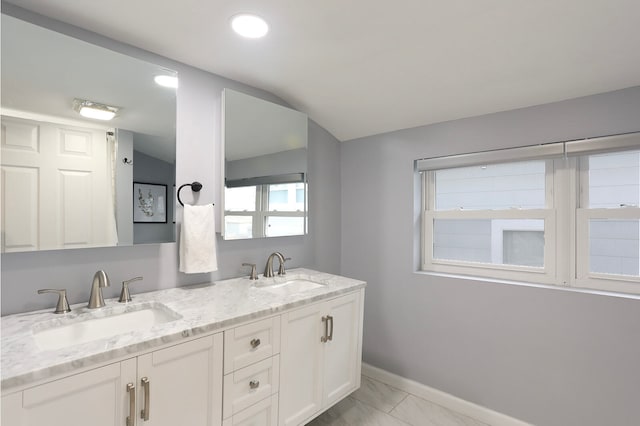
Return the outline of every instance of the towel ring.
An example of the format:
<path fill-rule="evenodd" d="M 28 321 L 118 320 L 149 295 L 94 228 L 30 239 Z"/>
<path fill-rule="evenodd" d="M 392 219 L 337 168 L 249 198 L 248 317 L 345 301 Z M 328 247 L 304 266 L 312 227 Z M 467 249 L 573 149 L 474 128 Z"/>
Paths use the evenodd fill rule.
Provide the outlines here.
<path fill-rule="evenodd" d="M 199 182 L 195 181 L 194 182 L 181 185 L 178 189 L 177 192 L 177 199 L 181 206 L 184 206 L 184 204 L 181 200 L 180 196 L 180 192 L 183 188 L 187 186 L 191 186 L 191 190 L 194 192 L 198 192 L 202 189 L 203 185 Z"/>

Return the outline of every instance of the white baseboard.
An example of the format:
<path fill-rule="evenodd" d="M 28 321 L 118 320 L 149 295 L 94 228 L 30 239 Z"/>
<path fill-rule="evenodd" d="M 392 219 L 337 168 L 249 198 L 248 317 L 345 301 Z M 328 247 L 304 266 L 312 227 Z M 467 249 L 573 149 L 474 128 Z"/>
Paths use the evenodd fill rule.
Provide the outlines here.
<path fill-rule="evenodd" d="M 366 376 L 384 383 L 401 390 L 410 393 L 444 407 L 484 422 L 492 426 L 533 426 L 530 424 L 465 400 L 412 380 L 397 375 L 376 367 L 363 363 L 362 366 L 362 374 Z"/>

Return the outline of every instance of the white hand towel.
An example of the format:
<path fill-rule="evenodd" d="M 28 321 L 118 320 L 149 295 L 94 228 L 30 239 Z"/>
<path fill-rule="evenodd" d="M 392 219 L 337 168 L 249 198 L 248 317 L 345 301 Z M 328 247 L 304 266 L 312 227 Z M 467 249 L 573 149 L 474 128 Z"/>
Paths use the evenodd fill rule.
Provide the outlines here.
<path fill-rule="evenodd" d="M 218 270 L 217 264 L 216 243 L 214 212 L 214 205 L 208 205 L 200 206 L 184 205 L 183 219 L 180 238 L 180 262 L 179 271 L 186 273 L 204 273 Z"/>

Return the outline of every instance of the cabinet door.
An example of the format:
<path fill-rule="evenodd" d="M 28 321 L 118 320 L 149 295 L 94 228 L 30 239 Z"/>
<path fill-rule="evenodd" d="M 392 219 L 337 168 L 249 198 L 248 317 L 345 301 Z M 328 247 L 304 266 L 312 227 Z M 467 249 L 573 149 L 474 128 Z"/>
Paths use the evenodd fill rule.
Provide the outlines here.
<path fill-rule="evenodd" d="M 313 415 L 321 409 L 322 399 L 322 379 L 321 372 L 323 365 L 321 338 L 324 334 L 324 325 L 322 321 L 322 304 L 315 304 L 282 315 L 281 322 L 281 366 L 279 418 L 279 425 L 286 426 L 298 425 Z"/>
<path fill-rule="evenodd" d="M 93 426 L 123 426 L 128 415 L 127 392 L 127 383 L 135 383 L 135 360 L 132 359 L 68 377 L 22 391 L 22 399 L 15 394 L 3 399 L 3 425 L 9 419 L 8 425 L 33 426 L 85 426 L 89 424 Z M 5 418 L 4 410 L 7 409 L 10 419 Z M 5 402 L 11 405 L 4 407 Z"/>
<path fill-rule="evenodd" d="M 220 426 L 222 417 L 222 356 L 223 340 L 222 333 L 181 344 L 138 357 L 138 404 L 139 410 L 138 426 L 173 426 L 178 425 L 201 426 Z M 148 415 L 148 419 L 143 417 L 143 413 Z"/>
<path fill-rule="evenodd" d="M 324 345 L 324 368 L 323 407 L 327 407 L 338 401 L 359 387 L 360 377 L 359 337 L 360 329 L 360 292 L 352 294 L 328 301 L 325 305 L 325 315 L 330 317 L 332 332 L 328 341 Z"/>
<path fill-rule="evenodd" d="M 3 395 L 1 400 L 0 413 L 1 416 L 0 425 L 4 425 L 21 426 L 25 424 L 23 421 L 22 400 L 22 392 L 18 392 L 13 394 Z"/>

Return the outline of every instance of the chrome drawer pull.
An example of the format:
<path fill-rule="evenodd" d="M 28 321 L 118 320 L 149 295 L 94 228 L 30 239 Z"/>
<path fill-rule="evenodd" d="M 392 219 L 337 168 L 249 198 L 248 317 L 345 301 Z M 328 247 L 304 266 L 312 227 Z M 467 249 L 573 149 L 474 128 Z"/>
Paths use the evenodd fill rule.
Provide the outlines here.
<path fill-rule="evenodd" d="M 255 389 L 259 387 L 260 383 L 258 380 L 251 380 L 249 384 L 250 388 L 251 389 Z"/>
<path fill-rule="evenodd" d="M 129 394 L 129 415 L 126 419 L 126 426 L 134 426 L 135 407 L 136 399 L 135 391 L 135 387 L 134 383 L 128 383 L 126 389 Z"/>
<path fill-rule="evenodd" d="M 257 348 L 261 343 L 260 339 L 258 338 L 253 338 L 250 343 L 252 348 Z"/>
<path fill-rule="evenodd" d="M 328 335 L 327 338 L 328 341 L 332 341 L 333 337 L 334 323 L 334 317 L 332 316 L 327 316 L 327 321 L 330 321 L 330 330 Z"/>
<path fill-rule="evenodd" d="M 322 321 L 324 324 L 325 325 L 324 334 L 321 338 L 321 342 L 324 343 L 325 343 L 329 340 L 328 335 L 328 325 L 329 317 L 325 316 L 323 316 L 322 319 Z"/>
<path fill-rule="evenodd" d="M 150 416 L 150 380 L 146 377 L 141 378 L 141 383 L 143 387 L 144 395 L 144 406 L 141 412 L 141 417 L 144 421 L 148 421 Z"/>

